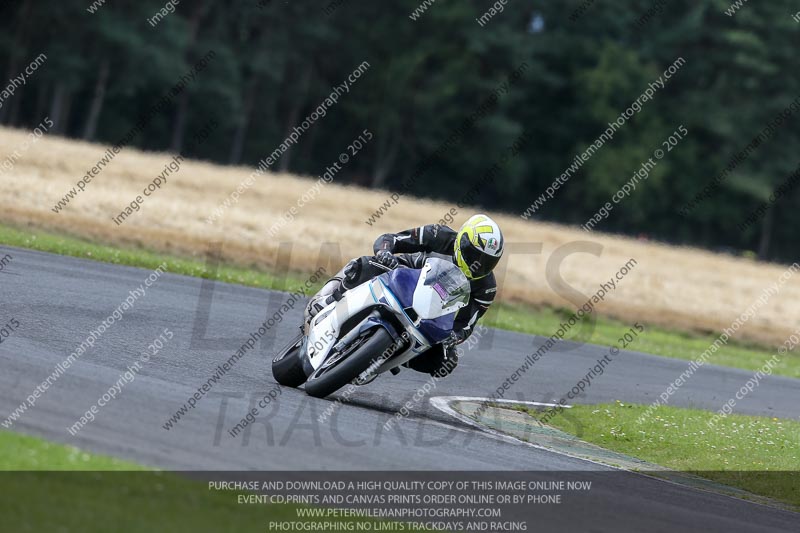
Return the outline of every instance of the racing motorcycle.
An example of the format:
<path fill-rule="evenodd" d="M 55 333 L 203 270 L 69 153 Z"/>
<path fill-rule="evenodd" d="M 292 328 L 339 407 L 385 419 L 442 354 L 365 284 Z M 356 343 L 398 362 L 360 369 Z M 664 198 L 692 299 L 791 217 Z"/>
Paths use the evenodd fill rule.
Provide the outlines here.
<path fill-rule="evenodd" d="M 382 274 L 346 292 L 340 300 L 329 304 L 303 326 L 300 334 L 273 359 L 272 372 L 277 382 L 285 386 L 298 387 L 304 384 L 306 393 L 315 397 L 325 397 L 348 384 L 365 385 L 384 372 L 398 373 L 400 366 L 449 337 L 457 311 L 469 303 L 470 284 L 463 272 L 449 260 L 429 257 L 421 268 L 400 267 Z"/>

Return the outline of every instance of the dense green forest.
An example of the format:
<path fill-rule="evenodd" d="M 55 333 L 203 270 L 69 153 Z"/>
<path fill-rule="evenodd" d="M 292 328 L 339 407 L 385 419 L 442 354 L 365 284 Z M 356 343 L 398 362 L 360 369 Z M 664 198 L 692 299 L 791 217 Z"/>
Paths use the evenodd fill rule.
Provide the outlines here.
<path fill-rule="evenodd" d="M 391 2 L 364 0 L 278 1 L 144 0 L 4 0 L 0 2 L 0 90 L 43 53 L 46 58 L 0 109 L 0 123 L 30 129 L 49 117 L 54 135 L 113 143 L 122 139 L 191 71 L 194 75 L 146 123 L 130 144 L 148 150 L 169 150 L 224 164 L 256 165 L 267 157 L 361 65 L 369 66 L 269 168 L 319 176 L 365 128 L 375 136 L 335 181 L 457 201 L 469 193 L 473 204 L 521 216 L 575 161 L 581 163 L 530 218 L 581 225 L 588 220 L 662 147 L 665 155 L 595 229 L 736 252 L 748 251 L 771 260 L 795 260 L 800 216 L 796 169 L 800 163 L 800 15 L 800 3 L 787 1 L 743 2 L 732 12 L 734 0 L 634 0 L 502 1 L 406 0 Z M 213 120 L 218 125 L 201 147 L 192 148 L 191 137 Z M 632 105 L 639 107 L 598 144 L 598 139 Z M 510 146 L 523 137 L 525 143 L 514 157 L 503 159 Z M 200 70 L 192 67 L 211 51 L 214 57 Z M 681 57 L 683 62 L 664 80 L 665 72 Z M 395 209 L 414 209 L 401 202 Z"/>

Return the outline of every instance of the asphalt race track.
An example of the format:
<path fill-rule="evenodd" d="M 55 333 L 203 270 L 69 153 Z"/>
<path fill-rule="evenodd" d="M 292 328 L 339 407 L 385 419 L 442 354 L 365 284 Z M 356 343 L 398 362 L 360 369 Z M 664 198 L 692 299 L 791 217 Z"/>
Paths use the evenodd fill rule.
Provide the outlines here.
<path fill-rule="evenodd" d="M 466 426 L 422 401 L 407 420 L 386 431 L 383 426 L 429 377 L 407 370 L 395 377 L 382 377 L 351 395 L 347 404 L 336 404 L 326 421 L 317 420 L 333 401 L 313 399 L 300 390 L 282 389 L 277 400 L 261 410 L 256 422 L 235 438 L 227 434 L 265 394 L 277 389 L 269 368 L 271 355 L 294 335 L 301 315 L 300 304 L 225 375 L 169 431 L 162 426 L 248 338 L 286 299 L 288 295 L 216 282 L 206 328 L 200 299 L 201 279 L 165 274 L 79 360 L 61 376 L 13 426 L 13 430 L 167 469 L 180 470 L 501 470 L 588 472 L 609 470 L 597 464 L 503 440 Z M 14 258 L 0 274 L 0 324 L 15 318 L 21 325 L 0 346 L 0 421 L 6 418 L 151 272 L 144 270 L 11 248 L 1 249 Z M 602 479 L 592 491 L 591 504 L 569 518 L 571 526 L 585 530 L 622 520 L 633 531 L 798 531 L 799 515 L 630 473 Z M 480 347 L 467 353 L 455 374 L 440 382 L 431 396 L 489 396 L 539 343 L 534 337 L 499 330 L 481 340 Z M 624 351 L 580 399 L 583 404 L 614 401 L 650 403 L 685 369 L 688 362 Z M 608 348 L 564 343 L 563 350 L 550 352 L 509 391 L 506 398 L 548 402 L 565 395 Z M 702 367 L 671 400 L 671 404 L 717 410 L 749 379 L 753 372 L 710 366 Z M 737 412 L 797 419 L 800 381 L 772 376 L 737 405 Z M 73 436 L 67 430 L 106 391 L 166 327 L 175 335 L 86 427 Z"/>

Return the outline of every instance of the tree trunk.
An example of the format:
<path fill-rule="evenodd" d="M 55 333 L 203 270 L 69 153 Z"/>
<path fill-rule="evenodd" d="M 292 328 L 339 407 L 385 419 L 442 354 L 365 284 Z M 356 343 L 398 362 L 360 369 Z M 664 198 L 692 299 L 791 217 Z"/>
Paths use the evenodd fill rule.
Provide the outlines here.
<path fill-rule="evenodd" d="M 758 249 L 758 258 L 762 260 L 766 260 L 769 249 L 773 227 L 774 215 L 774 204 L 771 204 L 768 208 L 761 227 Z"/>
<path fill-rule="evenodd" d="M 304 73 L 298 91 L 291 91 L 297 95 L 294 101 L 287 118 L 284 138 L 288 137 L 294 128 L 305 103 L 307 94 L 309 88 L 312 72 L 312 65 L 308 64 Z M 278 169 L 282 172 L 288 171 L 293 150 L 293 144 L 281 157 Z"/>
<path fill-rule="evenodd" d="M 185 135 L 185 130 L 188 118 L 188 108 L 189 88 L 185 87 L 178 97 L 177 110 L 173 128 L 171 144 L 171 151 L 178 153 L 182 151 Z M 188 65 L 193 65 L 193 49 L 196 42 L 199 29 L 201 22 L 207 11 L 208 4 L 204 0 L 196 4 L 191 16 L 189 24 L 189 32 L 185 52 L 185 57 Z"/>
<path fill-rule="evenodd" d="M 188 114 L 188 100 L 186 90 L 179 96 L 178 107 L 173 128 L 173 132 L 171 142 L 171 151 L 175 153 L 180 153 L 183 148 L 185 134 L 185 130 Z"/>
<path fill-rule="evenodd" d="M 307 162 L 312 160 L 313 147 L 315 144 L 320 128 L 311 128 L 306 137 L 303 144 L 302 148 L 301 159 Z M 307 171 L 313 174 L 314 170 L 313 168 Z M 330 163 L 326 163 L 326 166 L 334 162 L 331 161 Z M 323 171 L 319 173 L 322 175 Z"/>
<path fill-rule="evenodd" d="M 229 163 L 233 165 L 238 165 L 242 159 L 248 128 L 251 121 L 251 116 L 254 108 L 257 91 L 257 81 L 254 77 L 249 83 L 245 92 L 243 106 L 241 114 L 237 123 L 231 148 Z"/>
<path fill-rule="evenodd" d="M 61 132 L 65 137 L 70 135 L 69 127 L 72 105 L 74 100 L 73 97 L 73 92 L 71 89 L 67 89 L 64 98 L 62 110 L 61 114 L 62 122 Z"/>
<path fill-rule="evenodd" d="M 53 123 L 51 130 L 54 133 L 62 133 L 63 129 L 62 122 L 62 115 L 64 111 L 66 95 L 67 93 L 66 87 L 62 81 L 55 82 L 56 83 L 51 102 L 49 116 Z"/>
<path fill-rule="evenodd" d="M 5 82 L 21 74 L 19 70 L 20 59 L 18 55 L 18 50 L 23 50 L 27 48 L 28 35 L 27 30 L 30 20 L 29 12 L 32 5 L 31 0 L 24 0 L 17 13 L 17 24 L 16 31 L 12 42 L 16 44 L 11 49 L 8 68 Z M 4 105 L 0 110 L 0 123 L 7 123 L 6 121 L 9 117 L 9 110 L 8 105 Z M 19 94 L 15 94 L 15 98 L 21 97 L 21 89 Z"/>
<path fill-rule="evenodd" d="M 101 64 L 95 87 L 92 101 L 84 129 L 83 134 L 83 140 L 92 141 L 95 136 L 100 115 L 103 107 L 110 70 L 110 63 L 108 59 L 104 58 Z"/>
<path fill-rule="evenodd" d="M 9 59 L 9 64 L 7 72 L 4 83 L 6 83 L 15 76 L 14 72 L 17 72 L 17 68 L 18 62 L 15 52 L 13 50 Z M 0 123 L 7 124 L 7 120 L 9 115 L 9 107 L 8 102 L 5 102 L 2 108 L 0 108 Z"/>
<path fill-rule="evenodd" d="M 376 158 L 376 162 L 372 177 L 371 184 L 371 188 L 382 188 L 398 154 L 400 145 L 400 134 L 393 135 L 388 147 L 386 142 L 379 143 L 378 155 Z"/>
<path fill-rule="evenodd" d="M 25 86 L 18 88 L 12 101 L 7 124 L 13 127 L 18 125 L 20 109 L 22 100 L 25 93 L 24 90 Z"/>
<path fill-rule="evenodd" d="M 37 99 L 33 118 L 37 125 L 45 118 L 44 113 L 46 112 L 47 104 L 47 100 L 49 92 L 49 84 L 41 83 L 37 92 Z"/>

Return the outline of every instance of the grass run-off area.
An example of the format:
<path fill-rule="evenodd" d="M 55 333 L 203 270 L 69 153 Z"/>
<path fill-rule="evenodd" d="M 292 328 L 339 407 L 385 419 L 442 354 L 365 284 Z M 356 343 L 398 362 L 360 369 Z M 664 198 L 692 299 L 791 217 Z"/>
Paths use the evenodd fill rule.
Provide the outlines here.
<path fill-rule="evenodd" d="M 228 531 L 247 532 L 271 531 L 270 522 L 295 522 L 298 518 L 296 505 L 238 504 L 239 491 L 210 491 L 206 482 L 191 480 L 177 474 L 150 470 L 135 464 L 108 457 L 91 454 L 70 446 L 51 443 L 32 437 L 0 430 L 0 494 L 1 530 L 10 532 L 77 531 L 88 533 L 104 533 L 116 531 L 149 533 L 159 531 L 195 533 Z M 326 522 L 353 521 L 361 518 L 325 517 Z M 303 518 L 304 522 L 315 519 Z"/>
<path fill-rule="evenodd" d="M 305 282 L 307 276 L 297 273 L 283 275 L 257 270 L 222 264 L 215 269 L 210 268 L 203 258 L 186 258 L 170 256 L 141 249 L 126 249 L 89 242 L 78 238 L 29 229 L 18 229 L 0 224 L 0 243 L 8 245 L 117 264 L 153 269 L 166 262 L 168 272 L 211 279 L 254 287 L 292 291 Z M 519 304 L 497 303 L 482 321 L 486 325 L 507 330 L 549 337 L 559 329 L 559 324 L 567 319 L 572 311 Z M 687 360 L 695 359 L 717 339 L 713 336 L 673 331 L 648 326 L 638 339 L 636 349 L 651 354 Z M 708 359 L 707 363 L 755 371 L 761 368 L 775 352 L 762 347 L 730 341 Z M 586 323 L 581 327 L 574 327 L 570 333 L 576 332 L 581 341 L 599 345 L 616 346 L 620 337 L 628 331 L 631 325 L 601 316 L 597 318 L 592 332 Z M 800 357 L 791 353 L 773 367 L 773 373 L 800 379 Z M 582 330 L 589 330 L 590 336 Z"/>
<path fill-rule="evenodd" d="M 678 471 L 691 472 L 707 479 L 791 504 L 800 510 L 800 422 L 759 416 L 732 415 L 719 419 L 711 429 L 706 424 L 715 414 L 702 410 L 661 406 L 638 422 L 648 406 L 617 402 L 610 404 L 588 405 L 574 405 L 565 418 L 562 413 L 552 418 L 548 424 L 604 448 L 631 456 Z M 524 408 L 536 419 L 544 413 Z"/>

